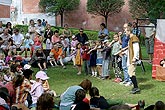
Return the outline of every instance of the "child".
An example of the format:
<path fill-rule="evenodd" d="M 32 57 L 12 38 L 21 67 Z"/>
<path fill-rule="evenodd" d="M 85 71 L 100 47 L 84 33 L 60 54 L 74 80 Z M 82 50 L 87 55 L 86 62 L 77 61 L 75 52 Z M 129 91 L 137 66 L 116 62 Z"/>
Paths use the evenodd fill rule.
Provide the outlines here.
<path fill-rule="evenodd" d="M 112 100 L 106 99 L 102 96 L 100 96 L 99 91 L 97 87 L 92 87 L 89 92 L 89 94 L 91 97 L 90 102 L 90 106 L 94 107 L 95 108 L 100 108 L 102 110 L 106 110 L 110 108 L 112 106 L 122 104 L 122 101 L 119 100 L 119 101 Z"/>
<path fill-rule="evenodd" d="M 55 63 L 55 66 L 58 66 L 55 60 L 54 55 L 52 52 L 50 52 L 48 57 L 47 58 L 47 59 L 53 68 L 54 66 Z"/>
<path fill-rule="evenodd" d="M 3 77 L 4 81 L 4 85 L 5 84 L 11 81 L 13 78 L 9 69 L 7 70 L 5 70 L 4 73 L 5 73 Z"/>
<path fill-rule="evenodd" d="M 25 59 L 27 57 L 27 53 L 28 49 L 30 50 L 32 45 L 34 44 L 33 40 L 31 38 L 29 33 L 27 33 L 24 40 L 25 52 Z"/>
<path fill-rule="evenodd" d="M 74 103 L 71 107 L 71 110 L 90 110 L 90 107 L 88 102 L 90 102 L 86 99 L 88 98 L 85 98 L 86 94 L 86 91 L 82 89 L 78 89 L 75 94 L 75 99 Z"/>
<path fill-rule="evenodd" d="M 10 60 L 11 62 L 12 60 L 12 52 L 10 51 L 8 51 L 8 54 L 5 60 L 5 63 L 8 64 Z"/>
<path fill-rule="evenodd" d="M 113 41 L 108 45 L 111 47 L 112 47 L 111 55 L 112 57 L 112 66 L 114 70 L 115 76 L 115 80 L 113 81 L 118 83 L 122 81 L 121 74 L 121 67 L 122 69 L 121 64 L 121 57 L 117 54 L 116 56 L 116 53 L 120 51 L 121 46 L 119 42 L 119 37 L 117 33 L 115 33 L 113 37 Z"/>
<path fill-rule="evenodd" d="M 32 85 L 30 93 L 32 97 L 32 102 L 33 102 L 31 107 L 36 107 L 36 104 L 38 99 L 44 92 L 43 83 L 44 85 L 45 81 L 49 79 L 49 78 L 45 72 L 43 71 L 38 71 L 35 76 L 36 78 L 36 82 Z"/>
<path fill-rule="evenodd" d="M 110 107 L 110 105 L 107 101 L 103 96 L 100 96 L 99 91 L 96 87 L 92 87 L 89 92 L 89 94 L 91 97 L 90 101 L 90 105 L 95 108 L 105 109 L 109 109 Z"/>
<path fill-rule="evenodd" d="M 75 60 L 75 54 L 73 56 L 72 53 L 75 53 L 76 50 L 76 46 L 78 43 L 77 39 L 76 41 L 76 36 L 74 35 L 72 36 L 71 47 L 71 52 L 73 64 L 74 67 L 76 67 Z"/>
<path fill-rule="evenodd" d="M 103 57 L 102 52 L 103 46 L 102 48 L 102 43 L 103 42 L 99 41 L 97 43 L 97 57 L 96 62 L 98 73 L 99 73 L 99 77 L 101 77 L 102 71 L 102 67 Z"/>
<path fill-rule="evenodd" d="M 43 39 L 41 35 L 40 30 L 36 30 L 35 32 L 35 36 L 33 40 L 34 42 L 34 43 L 31 49 L 31 57 L 33 55 L 34 51 L 35 50 L 39 48 L 43 49 L 42 48 L 42 41 Z"/>
<path fill-rule="evenodd" d="M 76 55 L 75 60 L 76 58 L 75 63 L 76 61 L 75 65 L 76 64 L 78 69 L 78 73 L 76 74 L 80 75 L 82 71 L 82 66 L 83 62 L 82 57 L 82 52 L 81 43 L 78 43 L 76 47 Z"/>
<path fill-rule="evenodd" d="M 104 43 L 104 47 L 102 51 L 103 57 L 102 70 L 102 77 L 103 81 L 105 79 L 110 79 L 109 70 L 110 54 L 111 50 L 111 49 L 112 48 L 108 47 L 109 43 L 109 40 L 104 40 L 103 43 Z"/>
<path fill-rule="evenodd" d="M 67 41 L 65 39 L 63 35 L 60 35 L 60 37 L 63 48 L 64 57 L 68 56 L 66 54 L 67 49 L 69 45 Z"/>
<path fill-rule="evenodd" d="M 6 66 L 4 60 L 4 55 L 0 53 L 0 70 L 6 69 L 10 67 L 8 66 Z"/>
<path fill-rule="evenodd" d="M 59 43 L 55 43 L 57 44 L 54 44 L 53 49 L 52 47 L 51 51 L 53 54 L 56 61 L 59 61 L 63 68 L 64 69 L 66 69 L 65 65 L 63 63 L 63 59 L 62 61 L 63 56 L 63 52 L 60 44 Z"/>
<path fill-rule="evenodd" d="M 89 51 L 88 54 L 90 54 L 90 65 L 92 73 L 92 76 L 97 77 L 96 63 L 97 53 L 97 49 L 96 51 L 97 47 L 96 42 L 92 42 L 92 47 Z"/>
<path fill-rule="evenodd" d="M 52 96 L 48 93 L 45 93 L 41 95 L 37 101 L 37 105 L 36 110 L 53 110 L 54 106 L 54 100 Z"/>
<path fill-rule="evenodd" d="M 36 56 L 35 55 L 37 63 L 39 68 L 41 69 L 39 70 L 47 70 L 46 63 L 46 57 L 42 50 L 41 49 L 41 48 L 37 50 L 35 54 Z M 43 64 L 43 69 L 41 65 L 41 64 Z"/>
<path fill-rule="evenodd" d="M 49 35 L 48 34 L 46 41 L 46 48 L 47 50 L 51 50 L 52 48 L 51 36 Z"/>
<path fill-rule="evenodd" d="M 90 66 L 89 68 L 90 64 L 90 54 L 88 54 L 89 48 L 89 42 L 85 42 L 85 45 L 82 47 L 83 51 L 83 56 L 82 54 L 83 60 L 84 68 L 86 75 L 90 74 Z"/>

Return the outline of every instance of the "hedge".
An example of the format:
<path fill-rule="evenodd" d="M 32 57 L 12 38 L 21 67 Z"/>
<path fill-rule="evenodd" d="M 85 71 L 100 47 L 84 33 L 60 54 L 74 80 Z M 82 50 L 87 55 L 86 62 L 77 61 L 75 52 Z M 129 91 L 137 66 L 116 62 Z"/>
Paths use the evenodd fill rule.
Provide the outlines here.
<path fill-rule="evenodd" d="M 98 38 L 98 31 L 90 30 L 84 30 L 84 33 L 86 33 L 90 41 L 91 40 L 97 40 Z M 17 25 L 15 26 L 14 27 L 14 28 L 18 28 L 22 34 L 23 32 L 24 36 L 28 31 L 28 25 Z M 52 30 L 55 31 L 55 30 L 59 30 L 59 33 L 62 34 L 62 30 L 65 28 L 52 26 Z M 77 35 L 75 34 L 79 33 L 79 29 L 74 28 L 70 28 L 70 29 L 72 33 L 72 35 Z M 140 37 L 141 44 L 144 45 L 145 44 L 144 41 L 144 37 L 142 34 Z M 110 32 L 109 36 L 110 34 L 110 40 L 112 40 L 112 35 L 113 37 L 114 32 Z"/>

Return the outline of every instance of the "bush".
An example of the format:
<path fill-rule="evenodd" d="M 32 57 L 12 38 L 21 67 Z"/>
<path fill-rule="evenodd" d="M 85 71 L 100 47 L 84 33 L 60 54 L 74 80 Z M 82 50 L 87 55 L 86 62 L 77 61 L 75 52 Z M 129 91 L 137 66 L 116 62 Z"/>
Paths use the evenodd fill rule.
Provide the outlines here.
<path fill-rule="evenodd" d="M 98 38 L 98 31 L 90 30 L 84 30 L 84 31 L 87 35 L 90 41 L 91 40 L 97 40 Z M 15 26 L 14 27 L 14 28 L 18 28 L 20 31 L 21 32 L 25 35 L 28 31 L 28 25 L 17 25 Z M 63 34 L 62 33 L 63 28 L 62 27 L 58 27 L 52 26 L 52 30 L 55 31 L 55 30 L 59 30 L 59 34 Z M 72 35 L 77 35 L 75 34 L 79 33 L 79 29 L 74 28 L 70 28 L 70 29 L 72 33 Z M 142 34 L 140 37 L 140 41 L 141 43 L 139 44 L 144 45 L 145 44 L 144 40 L 144 36 Z M 110 38 L 111 41 L 114 33 L 115 32 L 110 32 L 110 36 L 109 34 Z"/>
<path fill-rule="evenodd" d="M 90 40 L 97 40 L 98 38 L 98 31 L 88 30 L 84 30 L 84 31 L 87 35 Z M 20 31 L 21 32 L 25 35 L 28 31 L 28 26 L 26 25 L 18 25 L 14 26 L 14 28 L 18 28 Z M 63 34 L 62 33 L 63 28 L 62 27 L 58 27 L 52 26 L 52 30 L 55 31 L 55 30 L 59 30 L 59 34 Z M 70 28 L 70 29 L 72 33 L 72 35 L 77 35 L 75 34 L 79 33 L 79 29 L 74 28 Z M 112 34 L 111 32 L 110 36 Z"/>

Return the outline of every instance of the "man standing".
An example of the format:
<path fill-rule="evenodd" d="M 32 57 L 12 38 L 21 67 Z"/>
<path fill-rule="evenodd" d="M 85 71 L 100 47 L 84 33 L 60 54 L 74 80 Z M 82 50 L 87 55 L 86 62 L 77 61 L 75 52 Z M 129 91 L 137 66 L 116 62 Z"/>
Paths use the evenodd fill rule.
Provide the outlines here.
<path fill-rule="evenodd" d="M 147 21 L 147 25 L 145 25 L 150 27 L 146 27 L 145 30 L 145 44 L 147 51 L 147 52 L 149 56 L 149 63 L 153 64 L 152 63 L 153 57 L 154 48 L 154 44 L 155 30 L 155 25 L 149 21 Z"/>
<path fill-rule="evenodd" d="M 83 32 L 83 28 L 81 28 L 80 27 L 79 32 L 76 36 L 76 38 L 78 41 L 79 42 L 83 45 L 85 44 L 86 41 L 87 43 L 88 39 L 88 38 L 86 34 L 84 33 Z"/>
<path fill-rule="evenodd" d="M 131 91 L 131 94 L 135 94 L 141 91 L 140 90 L 138 87 L 137 81 L 135 73 L 136 67 L 136 60 L 137 62 L 140 58 L 138 57 L 140 57 L 140 53 L 139 40 L 137 36 L 132 34 L 132 29 L 129 27 L 127 27 L 125 31 L 126 31 L 126 35 L 130 37 L 128 44 L 128 57 L 127 61 L 128 69 L 128 73 L 132 82 L 134 87 L 133 88 Z"/>

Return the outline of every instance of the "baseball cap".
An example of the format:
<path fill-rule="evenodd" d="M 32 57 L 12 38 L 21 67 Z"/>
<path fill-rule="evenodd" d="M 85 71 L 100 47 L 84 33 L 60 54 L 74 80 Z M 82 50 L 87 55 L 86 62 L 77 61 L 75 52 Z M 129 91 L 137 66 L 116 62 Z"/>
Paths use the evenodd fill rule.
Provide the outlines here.
<path fill-rule="evenodd" d="M 25 64 L 23 68 L 24 70 L 32 68 L 31 67 L 31 65 L 27 64 Z"/>
<path fill-rule="evenodd" d="M 37 80 L 38 78 L 42 80 L 46 80 L 49 79 L 49 78 L 45 72 L 43 71 L 38 71 L 35 76 Z"/>

